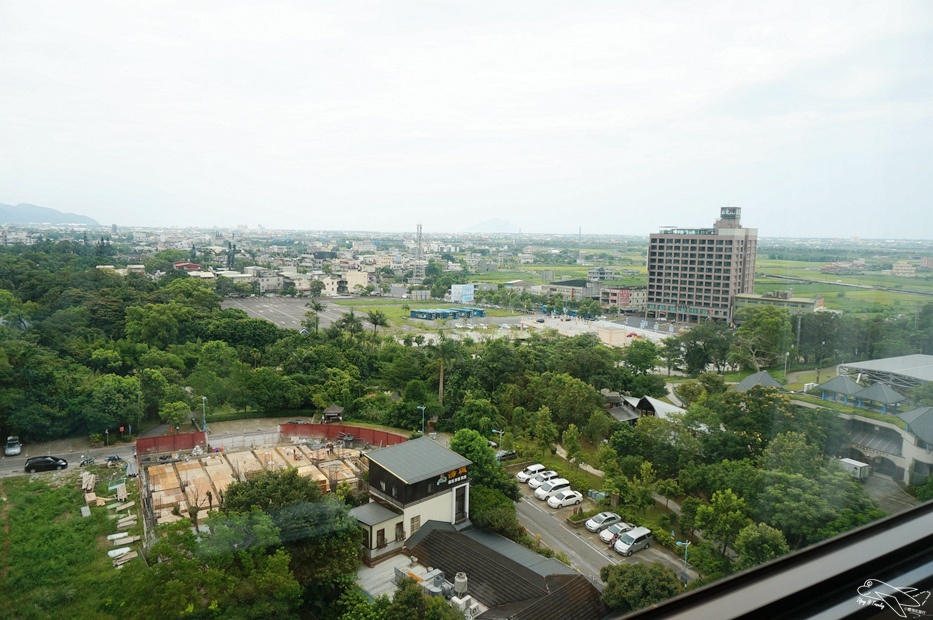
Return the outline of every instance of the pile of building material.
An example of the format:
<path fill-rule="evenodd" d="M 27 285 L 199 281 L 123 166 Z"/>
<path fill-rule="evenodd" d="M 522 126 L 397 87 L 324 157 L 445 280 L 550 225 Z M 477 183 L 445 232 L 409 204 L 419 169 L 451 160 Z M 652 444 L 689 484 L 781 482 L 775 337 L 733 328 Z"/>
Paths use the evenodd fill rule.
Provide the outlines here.
<path fill-rule="evenodd" d="M 252 451 L 242 451 L 238 452 L 228 452 L 224 454 L 228 460 L 237 479 L 241 480 L 245 480 L 250 474 L 261 471 L 263 467 L 259 460 Z"/>
<path fill-rule="evenodd" d="M 162 514 L 166 511 L 170 514 L 172 509 L 177 505 L 181 509 L 185 509 L 185 496 L 173 464 L 169 464 L 150 466 L 147 471 L 152 499 L 153 508 L 156 513 L 156 519 L 159 524 L 163 523 Z"/>
<path fill-rule="evenodd" d="M 223 493 L 226 489 L 234 480 L 234 472 L 227 460 L 220 454 L 212 454 L 201 460 L 201 463 L 210 479 L 214 487 L 218 493 Z"/>
<path fill-rule="evenodd" d="M 324 474 L 331 487 L 334 488 L 343 481 L 352 486 L 356 486 L 358 480 L 352 469 L 343 461 L 338 459 L 321 462 L 317 464 L 318 469 Z"/>
<path fill-rule="evenodd" d="M 280 458 L 287 462 L 288 466 L 295 467 L 299 476 L 310 478 L 316 482 L 321 489 L 322 493 L 327 493 L 329 490 L 329 484 L 326 477 L 307 457 L 306 453 L 302 450 L 300 446 L 277 447 Z"/>
<path fill-rule="evenodd" d="M 199 460 L 177 463 L 176 469 L 185 495 L 187 506 L 196 506 L 206 510 L 216 506 L 215 498 L 216 494 L 207 471 L 202 466 Z"/>

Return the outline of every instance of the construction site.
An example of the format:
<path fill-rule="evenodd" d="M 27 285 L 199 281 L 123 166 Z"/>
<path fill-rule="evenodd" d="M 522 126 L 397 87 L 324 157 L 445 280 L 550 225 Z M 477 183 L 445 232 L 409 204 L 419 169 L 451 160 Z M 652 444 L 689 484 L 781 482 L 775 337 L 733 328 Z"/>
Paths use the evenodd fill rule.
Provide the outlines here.
<path fill-rule="evenodd" d="M 252 445 L 228 449 L 210 444 L 208 435 L 202 432 L 188 433 L 155 438 L 153 442 L 138 445 L 140 493 L 144 532 L 146 537 L 159 525 L 218 510 L 228 486 L 233 482 L 244 481 L 258 472 L 295 467 L 298 475 L 312 479 L 324 493 L 334 492 L 340 485 L 347 485 L 354 490 L 358 490 L 367 467 L 364 456 L 369 450 L 401 442 L 406 438 L 383 431 L 332 424 L 281 424 L 275 445 Z"/>

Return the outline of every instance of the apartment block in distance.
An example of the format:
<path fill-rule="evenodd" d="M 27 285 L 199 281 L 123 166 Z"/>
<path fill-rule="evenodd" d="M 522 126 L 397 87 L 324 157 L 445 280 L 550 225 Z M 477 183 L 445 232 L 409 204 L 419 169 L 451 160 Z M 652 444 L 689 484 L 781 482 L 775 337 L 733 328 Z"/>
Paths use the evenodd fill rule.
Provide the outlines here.
<path fill-rule="evenodd" d="M 757 243 L 757 229 L 743 228 L 740 221 L 741 207 L 724 207 L 713 228 L 686 229 L 673 227 L 662 227 L 660 232 L 650 235 L 647 264 L 648 274 L 648 291 L 647 310 L 653 317 L 682 322 L 699 322 L 706 319 L 731 321 L 733 299 L 736 294 L 753 292 Z"/>

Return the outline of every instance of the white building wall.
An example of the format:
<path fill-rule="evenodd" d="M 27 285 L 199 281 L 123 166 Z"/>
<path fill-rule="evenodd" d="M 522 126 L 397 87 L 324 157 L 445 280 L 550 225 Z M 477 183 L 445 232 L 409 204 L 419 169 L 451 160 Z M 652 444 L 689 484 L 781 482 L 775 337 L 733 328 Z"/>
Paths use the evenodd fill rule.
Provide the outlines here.
<path fill-rule="evenodd" d="M 424 525 L 428 520 L 434 520 L 454 524 L 456 489 L 462 487 L 468 487 L 468 485 L 459 485 L 442 494 L 435 495 L 424 501 L 407 506 L 404 511 L 406 533 L 410 536 L 413 532 L 409 532 L 412 517 L 420 517 L 420 524 Z M 469 515 L 469 492 L 467 489 L 466 498 L 466 511 Z"/>

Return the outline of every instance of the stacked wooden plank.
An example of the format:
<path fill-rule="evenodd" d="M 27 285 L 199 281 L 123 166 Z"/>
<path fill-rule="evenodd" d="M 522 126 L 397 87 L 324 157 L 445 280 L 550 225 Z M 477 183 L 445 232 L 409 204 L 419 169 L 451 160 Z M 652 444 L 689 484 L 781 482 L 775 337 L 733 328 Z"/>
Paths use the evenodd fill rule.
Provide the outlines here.
<path fill-rule="evenodd" d="M 138 553 L 135 551 L 130 551 L 118 556 L 113 559 L 113 566 L 118 569 L 128 562 L 138 557 Z"/>
<path fill-rule="evenodd" d="M 163 508 L 155 511 L 155 517 L 158 524 L 171 523 L 184 519 L 186 517 L 174 514 L 171 508 Z"/>
<path fill-rule="evenodd" d="M 204 467 L 202 467 L 200 460 L 193 460 L 188 462 L 177 463 L 176 467 L 185 495 L 185 500 L 188 506 L 198 506 L 206 510 L 216 496 L 216 492 L 211 483 L 211 479 Z"/>
<path fill-rule="evenodd" d="M 173 464 L 156 465 L 148 468 L 148 472 L 152 494 L 153 508 L 157 510 L 163 508 L 171 508 L 184 502 L 185 498 L 181 485 Z"/>
<path fill-rule="evenodd" d="M 235 476 L 242 476 L 244 479 L 251 474 L 261 471 L 263 467 L 258 458 L 254 455 L 252 451 L 240 451 L 238 452 L 227 452 L 225 455 L 230 464 Z"/>
<path fill-rule="evenodd" d="M 319 468 L 315 466 L 307 456 L 307 452 L 303 451 L 300 446 L 277 447 L 280 458 L 286 461 L 289 466 L 296 467 L 299 476 L 312 478 L 318 485 L 325 494 L 329 489 L 329 484 L 326 478 Z"/>
<path fill-rule="evenodd" d="M 134 514 L 121 518 L 117 523 L 117 529 L 122 530 L 129 529 L 133 527 L 137 524 L 137 516 Z"/>
<path fill-rule="evenodd" d="M 230 484 L 235 481 L 233 470 L 224 456 L 219 454 L 214 454 L 200 460 L 215 489 L 218 493 L 223 493 Z M 214 502 L 216 504 L 219 498 L 215 495 Z"/>
<path fill-rule="evenodd" d="M 97 483 L 99 481 L 99 477 L 95 474 L 85 471 L 81 474 L 81 483 L 82 489 L 85 493 L 89 493 L 94 491 Z"/>

